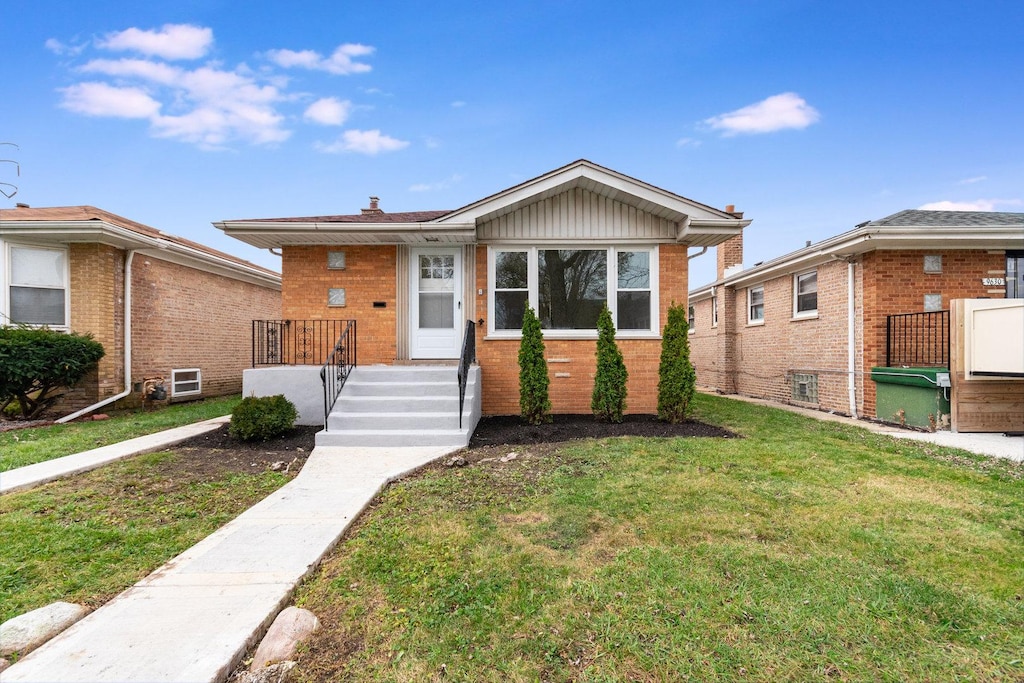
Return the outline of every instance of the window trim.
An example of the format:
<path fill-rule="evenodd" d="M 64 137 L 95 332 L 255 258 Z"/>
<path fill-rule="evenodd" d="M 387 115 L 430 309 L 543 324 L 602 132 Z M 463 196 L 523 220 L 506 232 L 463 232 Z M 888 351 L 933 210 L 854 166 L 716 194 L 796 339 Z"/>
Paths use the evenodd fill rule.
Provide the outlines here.
<path fill-rule="evenodd" d="M 693 333 L 695 328 L 696 318 L 696 306 L 692 303 L 688 303 L 687 319 L 688 325 L 688 332 Z"/>
<path fill-rule="evenodd" d="M 659 248 L 657 244 L 637 244 L 619 243 L 608 245 L 558 242 L 560 243 L 525 245 L 518 243 L 487 245 L 487 338 L 502 339 L 521 339 L 521 329 L 494 329 L 496 269 L 496 253 L 501 252 L 527 252 L 527 301 L 535 312 L 539 311 L 539 252 L 546 250 L 599 250 L 603 247 L 607 253 L 606 280 L 606 301 L 615 321 L 618 316 L 618 276 L 616 255 L 620 252 L 634 252 L 645 251 L 649 253 L 649 287 L 645 290 L 627 288 L 620 291 L 650 291 L 650 328 L 643 330 L 627 329 L 621 330 L 616 326 L 616 338 L 660 338 L 660 309 Z M 542 329 L 544 338 L 557 339 L 597 339 L 597 329 L 564 330 Z"/>
<path fill-rule="evenodd" d="M 793 304 L 793 319 L 810 318 L 814 318 L 818 316 L 818 302 L 817 298 L 819 292 L 817 278 L 817 269 L 795 273 L 792 280 Z M 799 287 L 800 279 L 813 274 L 815 278 L 815 308 L 802 311 L 799 310 Z"/>
<path fill-rule="evenodd" d="M 23 324 L 28 327 L 35 328 L 46 328 L 63 331 L 68 331 L 71 327 L 71 303 L 70 250 L 67 245 L 40 244 L 27 242 L 15 242 L 0 240 L 0 251 L 3 257 L 2 282 L 3 290 L 0 294 L 0 325 L 15 324 Z M 17 323 L 11 320 L 11 299 L 10 295 L 12 286 L 25 286 L 12 283 L 13 259 L 13 252 L 15 248 L 57 251 L 63 253 L 63 285 L 60 289 L 64 291 L 64 320 L 63 324 L 37 323 Z M 36 287 L 47 289 L 59 289 L 55 287 Z"/>
<path fill-rule="evenodd" d="M 711 327 L 716 328 L 719 322 L 718 317 L 718 309 L 717 296 L 715 295 L 711 297 L 711 312 L 712 322 Z"/>
<path fill-rule="evenodd" d="M 765 289 L 764 284 L 747 288 L 747 325 L 761 325 L 765 324 Z M 757 291 L 761 291 L 761 318 L 752 318 L 752 294 Z"/>
<path fill-rule="evenodd" d="M 200 368 L 178 368 L 171 371 L 171 397 L 173 398 L 202 395 L 202 374 Z M 182 391 L 177 391 L 177 385 L 187 383 L 194 383 L 198 386 L 195 390 Z M 195 379 L 181 380 L 177 378 L 178 373 L 194 373 L 196 374 Z"/>

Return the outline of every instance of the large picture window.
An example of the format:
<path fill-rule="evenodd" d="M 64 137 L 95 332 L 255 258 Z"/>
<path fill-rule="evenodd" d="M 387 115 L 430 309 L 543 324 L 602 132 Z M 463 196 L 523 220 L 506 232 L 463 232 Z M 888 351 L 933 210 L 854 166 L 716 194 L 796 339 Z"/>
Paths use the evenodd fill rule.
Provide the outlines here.
<path fill-rule="evenodd" d="M 9 276 L 8 280 L 9 322 L 33 325 L 45 325 L 53 327 L 64 327 L 68 326 L 67 315 L 67 252 L 63 249 L 44 248 L 12 245 L 9 249 Z"/>
<path fill-rule="evenodd" d="M 617 328 L 624 331 L 656 332 L 656 248 L 508 248 L 494 247 L 490 250 L 491 308 L 491 332 L 520 332 L 524 309 L 528 303 L 536 310 L 543 329 L 556 336 L 595 331 L 597 319 L 602 307 L 607 304 L 613 313 Z"/>

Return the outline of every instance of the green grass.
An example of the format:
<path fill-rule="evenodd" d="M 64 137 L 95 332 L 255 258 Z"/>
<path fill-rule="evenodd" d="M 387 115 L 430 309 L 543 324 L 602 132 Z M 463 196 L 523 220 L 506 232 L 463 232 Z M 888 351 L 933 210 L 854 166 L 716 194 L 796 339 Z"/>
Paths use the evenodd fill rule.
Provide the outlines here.
<path fill-rule="evenodd" d="M 296 603 L 313 610 L 325 625 L 300 657 L 301 680 L 606 681 L 952 680 L 1019 681 L 1024 672 L 1024 467 L 930 446 L 903 442 L 862 430 L 717 397 L 698 396 L 696 418 L 742 433 L 743 439 L 613 439 L 573 444 L 540 459 L 518 446 L 519 458 L 507 464 L 489 463 L 462 469 L 436 469 L 395 485 L 301 592 Z"/>
<path fill-rule="evenodd" d="M 0 472 L 84 451 L 171 428 L 229 414 L 240 400 L 239 395 L 172 405 L 158 410 L 145 411 L 141 409 L 114 413 L 109 420 L 81 422 L 0 432 Z"/>
<path fill-rule="evenodd" d="M 63 600 L 96 607 L 142 578 L 169 559 L 187 549 L 285 483 L 290 476 L 265 470 L 242 474 L 226 472 L 195 474 L 174 451 L 140 456 L 32 490 L 0 497 L 0 590 L 0 622 L 53 601 Z"/>

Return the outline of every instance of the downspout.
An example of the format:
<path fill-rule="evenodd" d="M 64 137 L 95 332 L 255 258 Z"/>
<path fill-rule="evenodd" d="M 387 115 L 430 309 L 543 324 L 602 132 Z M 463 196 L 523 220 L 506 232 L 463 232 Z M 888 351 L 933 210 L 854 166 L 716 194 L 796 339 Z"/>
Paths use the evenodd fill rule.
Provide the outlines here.
<path fill-rule="evenodd" d="M 57 419 L 55 423 L 65 423 L 125 397 L 131 393 L 132 387 L 131 365 L 132 353 L 132 334 L 131 317 L 132 301 L 131 278 L 132 272 L 131 268 L 135 250 L 133 249 L 128 251 L 125 258 L 124 307 L 124 370 L 125 388 L 121 393 L 105 399 L 71 414 Z"/>
<path fill-rule="evenodd" d="M 854 418 L 858 418 L 856 395 L 856 379 L 855 375 L 856 365 L 855 332 L 855 285 L 854 274 L 855 264 L 851 257 L 847 262 L 848 268 L 848 387 L 850 410 L 850 415 Z"/>
<path fill-rule="evenodd" d="M 701 251 L 694 254 L 688 254 L 687 259 L 691 260 L 698 257 L 704 255 L 708 250 L 708 246 L 704 246 Z"/>

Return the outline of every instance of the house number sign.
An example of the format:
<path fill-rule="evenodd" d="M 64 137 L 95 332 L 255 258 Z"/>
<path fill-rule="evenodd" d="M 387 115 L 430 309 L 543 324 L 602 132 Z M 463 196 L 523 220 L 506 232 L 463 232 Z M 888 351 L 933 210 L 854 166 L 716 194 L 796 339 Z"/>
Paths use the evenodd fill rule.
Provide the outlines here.
<path fill-rule="evenodd" d="M 982 284 L 985 286 L 1005 286 L 1005 278 L 982 278 Z"/>

